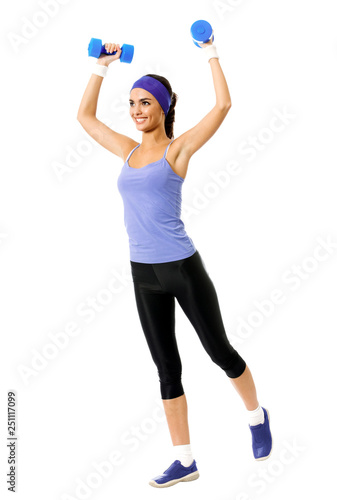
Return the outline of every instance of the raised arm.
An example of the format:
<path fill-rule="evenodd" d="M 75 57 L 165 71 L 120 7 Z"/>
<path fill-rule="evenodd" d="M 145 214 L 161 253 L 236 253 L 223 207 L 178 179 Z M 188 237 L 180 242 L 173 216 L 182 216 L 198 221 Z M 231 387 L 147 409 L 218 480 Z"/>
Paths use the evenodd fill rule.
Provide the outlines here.
<path fill-rule="evenodd" d="M 181 160 L 186 161 L 211 138 L 220 126 L 225 118 L 231 106 L 231 100 L 227 83 L 218 58 L 211 58 L 208 63 L 211 68 L 215 92 L 216 102 L 211 111 L 195 126 L 181 135 L 175 140 L 177 149 L 179 150 L 179 156 Z M 201 46 L 212 45 L 212 41 L 205 44 Z"/>
<path fill-rule="evenodd" d="M 132 139 L 122 134 L 117 133 L 111 129 L 101 121 L 97 119 L 96 115 L 98 98 L 103 79 L 103 77 L 95 74 L 92 74 L 87 85 L 78 110 L 77 119 L 88 134 L 101 145 L 108 150 L 120 157 L 124 160 L 133 147 L 138 144 Z M 116 55 L 102 55 L 98 58 L 97 63 L 107 66 L 113 61 L 118 60 L 122 52 L 118 44 L 105 44 L 105 48 L 111 52 L 117 51 Z"/>

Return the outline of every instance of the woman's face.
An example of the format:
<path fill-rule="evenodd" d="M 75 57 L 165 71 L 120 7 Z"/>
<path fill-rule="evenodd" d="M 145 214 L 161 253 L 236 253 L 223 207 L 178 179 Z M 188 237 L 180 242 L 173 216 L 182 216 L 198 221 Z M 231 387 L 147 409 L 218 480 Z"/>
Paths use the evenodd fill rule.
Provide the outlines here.
<path fill-rule="evenodd" d="M 148 131 L 158 126 L 165 117 L 165 115 L 159 103 L 152 94 L 145 90 L 140 88 L 133 88 L 130 94 L 130 115 L 136 125 L 138 131 Z"/>

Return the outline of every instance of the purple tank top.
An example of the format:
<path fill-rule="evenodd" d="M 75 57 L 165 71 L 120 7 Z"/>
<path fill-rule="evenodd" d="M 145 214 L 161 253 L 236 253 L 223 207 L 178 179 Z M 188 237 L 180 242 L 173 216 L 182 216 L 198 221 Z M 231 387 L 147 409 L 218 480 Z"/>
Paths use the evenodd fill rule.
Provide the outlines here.
<path fill-rule="evenodd" d="M 187 234 L 181 218 L 182 186 L 184 179 L 174 172 L 166 159 L 166 154 L 171 142 L 166 149 L 164 156 L 160 160 L 148 164 L 141 168 L 134 168 L 129 166 L 128 161 L 133 152 L 140 144 L 130 152 L 117 180 L 118 189 L 122 197 L 124 206 L 124 222 L 129 238 L 130 260 L 134 262 L 147 263 L 161 263 L 174 261 L 189 257 L 197 251 L 192 239 Z"/>

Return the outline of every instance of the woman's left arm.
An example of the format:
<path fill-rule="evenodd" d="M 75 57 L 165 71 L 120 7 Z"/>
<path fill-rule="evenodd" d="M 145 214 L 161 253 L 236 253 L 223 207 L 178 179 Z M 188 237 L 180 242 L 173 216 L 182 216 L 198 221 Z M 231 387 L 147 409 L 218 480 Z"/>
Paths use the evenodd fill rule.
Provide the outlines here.
<path fill-rule="evenodd" d="M 218 58 L 212 58 L 209 60 L 209 64 L 211 67 L 212 74 L 216 97 L 216 103 L 215 108 L 218 108 L 220 110 L 228 111 L 231 106 L 231 100 L 226 80 Z"/>
<path fill-rule="evenodd" d="M 208 63 L 211 68 L 216 98 L 216 104 L 208 114 L 195 126 L 178 137 L 175 142 L 180 143 L 179 154 L 180 159 L 189 160 L 191 156 L 207 142 L 214 134 L 220 126 L 225 118 L 231 106 L 231 100 L 226 80 L 218 58 L 211 58 Z M 209 42 L 207 45 L 211 45 L 213 42 Z M 200 89 L 200 93 L 202 94 L 202 89 Z"/>

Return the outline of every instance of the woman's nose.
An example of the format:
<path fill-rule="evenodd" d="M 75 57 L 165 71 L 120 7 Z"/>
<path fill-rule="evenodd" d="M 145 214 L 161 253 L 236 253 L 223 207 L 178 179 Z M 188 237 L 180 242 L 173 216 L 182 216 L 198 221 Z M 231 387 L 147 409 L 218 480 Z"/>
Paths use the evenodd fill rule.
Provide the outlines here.
<path fill-rule="evenodd" d="M 141 112 L 140 106 L 139 104 L 135 104 L 134 107 L 134 113 L 136 114 L 140 114 Z"/>

